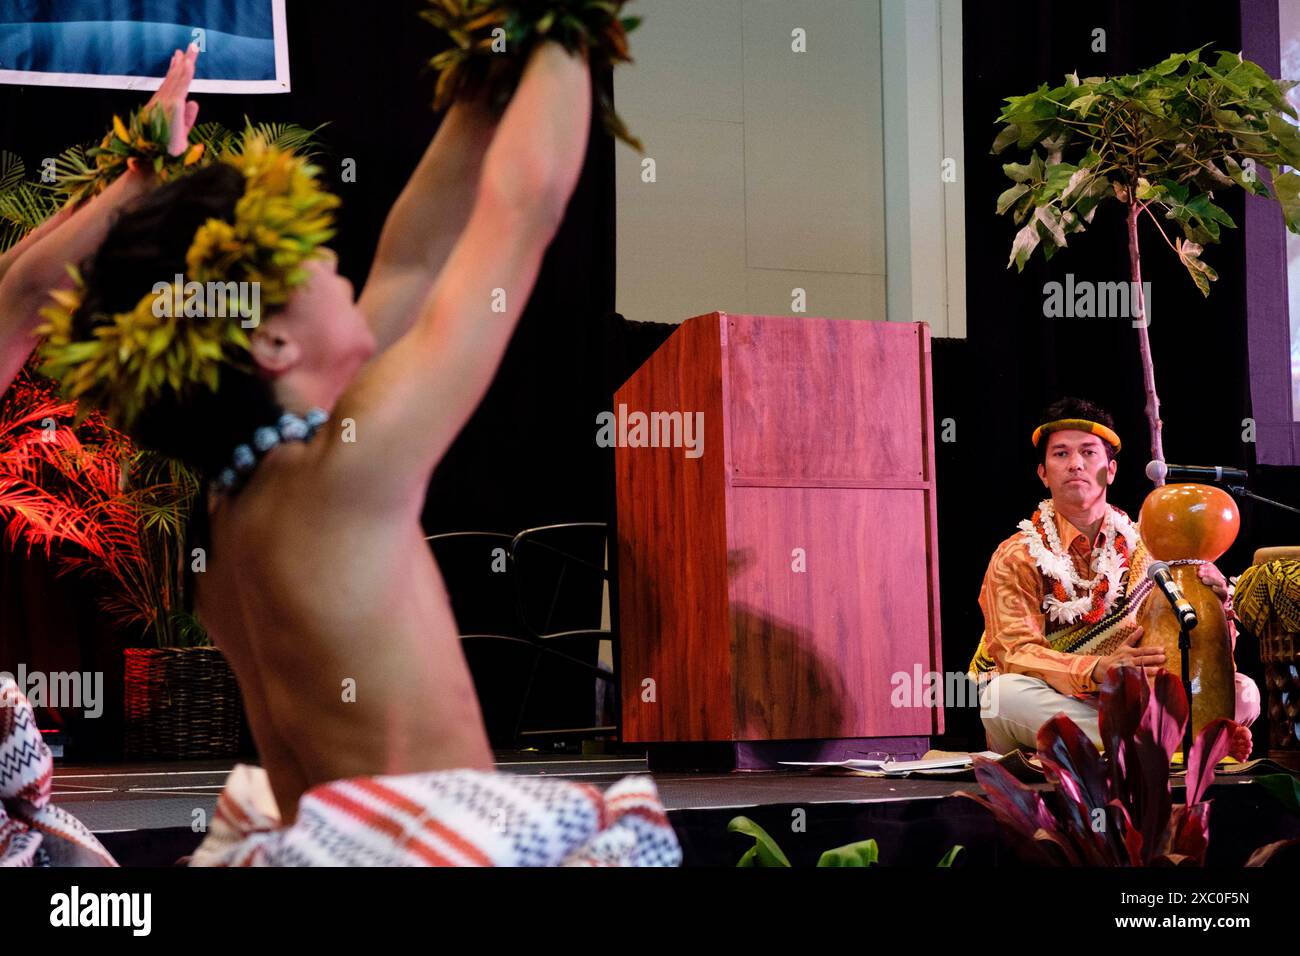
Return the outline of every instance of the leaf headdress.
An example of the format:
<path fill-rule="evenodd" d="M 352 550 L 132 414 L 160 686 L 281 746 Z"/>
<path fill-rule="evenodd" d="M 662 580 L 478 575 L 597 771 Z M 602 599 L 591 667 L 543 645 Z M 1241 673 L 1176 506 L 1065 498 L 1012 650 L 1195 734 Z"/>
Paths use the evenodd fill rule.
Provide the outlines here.
<path fill-rule="evenodd" d="M 318 169 L 304 157 L 271 144 L 264 136 L 252 132 L 224 151 L 219 160 L 243 173 L 246 188 L 235 206 L 233 223 L 211 217 L 197 230 L 187 252 L 184 282 L 166 275 L 127 312 L 79 317 L 85 288 L 74 268 L 74 288 L 51 293 L 54 303 L 42 311 L 41 373 L 61 381 L 64 394 L 98 407 L 116 425 L 128 431 L 143 410 L 168 393 L 180 396 L 195 388 L 219 390 L 222 367 L 251 367 L 249 331 L 271 310 L 286 303 L 293 290 L 308 280 L 305 264 L 334 233 L 332 211 L 340 201 L 317 184 Z"/>

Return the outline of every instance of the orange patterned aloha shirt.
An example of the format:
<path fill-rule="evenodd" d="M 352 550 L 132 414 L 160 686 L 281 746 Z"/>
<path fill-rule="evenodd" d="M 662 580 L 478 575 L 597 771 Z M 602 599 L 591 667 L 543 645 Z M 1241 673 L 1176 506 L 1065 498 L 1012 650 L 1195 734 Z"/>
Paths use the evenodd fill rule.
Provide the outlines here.
<path fill-rule="evenodd" d="M 1099 686 L 1090 675 L 1100 656 L 1054 651 L 1044 635 L 1045 614 L 1042 608 L 1045 592 L 1044 578 L 1018 532 L 1002 542 L 993 555 L 984 579 L 979 599 L 985 622 L 985 644 L 1000 673 L 1018 673 L 1040 678 L 1065 695 L 1078 696 L 1098 692 Z M 1060 542 L 1064 544 L 1079 574 L 1089 576 L 1092 548 L 1103 544 L 1101 530 L 1093 544 L 1059 512 L 1054 515 Z"/>

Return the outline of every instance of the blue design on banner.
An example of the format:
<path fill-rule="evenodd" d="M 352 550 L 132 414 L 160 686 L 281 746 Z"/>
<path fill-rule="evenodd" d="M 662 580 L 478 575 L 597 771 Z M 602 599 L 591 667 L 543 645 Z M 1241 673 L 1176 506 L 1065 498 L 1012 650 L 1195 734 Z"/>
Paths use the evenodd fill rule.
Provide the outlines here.
<path fill-rule="evenodd" d="M 240 0 L 4 0 L 0 5 L 0 23 L 99 21 L 127 21 L 185 24 L 237 35 L 272 39 L 273 23 L 270 2 L 247 2 Z"/>
<path fill-rule="evenodd" d="M 194 39 L 195 28 L 205 30 L 205 51 L 196 64 L 196 80 L 252 82 L 277 80 L 273 0 L 3 0 L 0 4 L 0 69 L 28 73 L 115 77 L 158 77 L 164 74 L 173 49 L 184 48 Z"/>

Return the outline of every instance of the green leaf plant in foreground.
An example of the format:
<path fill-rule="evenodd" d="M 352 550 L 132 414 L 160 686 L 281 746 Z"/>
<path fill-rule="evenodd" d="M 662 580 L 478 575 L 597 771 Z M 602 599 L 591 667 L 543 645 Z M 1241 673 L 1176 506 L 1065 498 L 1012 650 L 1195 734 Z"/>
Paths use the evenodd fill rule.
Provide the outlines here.
<path fill-rule="evenodd" d="M 728 831 L 742 834 L 754 838 L 755 844 L 748 849 L 737 863 L 737 867 L 791 867 L 791 863 L 770 835 L 759 825 L 746 816 L 737 816 L 728 823 Z M 879 858 L 878 845 L 873 838 L 826 850 L 819 858 L 817 867 L 867 867 L 877 865 Z M 938 863 L 937 867 L 950 868 L 963 847 L 958 845 L 951 848 Z"/>

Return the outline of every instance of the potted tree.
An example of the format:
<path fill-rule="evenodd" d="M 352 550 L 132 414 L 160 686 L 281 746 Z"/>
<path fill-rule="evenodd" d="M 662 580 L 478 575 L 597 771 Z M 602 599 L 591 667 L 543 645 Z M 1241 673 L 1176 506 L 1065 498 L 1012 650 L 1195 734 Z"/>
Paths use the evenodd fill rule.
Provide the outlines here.
<path fill-rule="evenodd" d="M 1288 229 L 1300 233 L 1300 174 L 1300 132 L 1288 119 L 1297 117 L 1285 94 L 1296 83 L 1271 79 L 1259 65 L 1230 52 L 1218 53 L 1212 65 L 1201 58 L 1202 49 L 1178 53 L 1139 73 L 1107 77 L 1066 76 L 1062 85 L 1007 98 L 992 152 L 1029 152 L 1026 161 L 1002 166 L 1012 184 L 997 198 L 997 214 L 1010 213 L 1021 227 L 1013 240 L 1009 263 L 1021 271 L 1037 249 L 1048 259 L 1092 223 L 1098 207 L 1112 201 L 1123 205 L 1152 457 L 1163 462 L 1160 411 L 1148 336 L 1138 223 L 1145 214 L 1164 244 L 1178 257 L 1202 294 L 1207 296 L 1217 273 L 1201 258 L 1206 244 L 1218 242 L 1223 228 L 1236 228 L 1232 219 L 1216 202 L 1216 191 L 1238 188 L 1279 202 Z"/>

